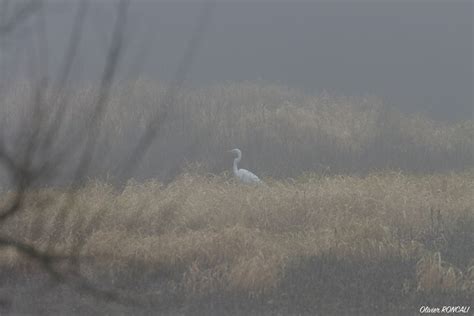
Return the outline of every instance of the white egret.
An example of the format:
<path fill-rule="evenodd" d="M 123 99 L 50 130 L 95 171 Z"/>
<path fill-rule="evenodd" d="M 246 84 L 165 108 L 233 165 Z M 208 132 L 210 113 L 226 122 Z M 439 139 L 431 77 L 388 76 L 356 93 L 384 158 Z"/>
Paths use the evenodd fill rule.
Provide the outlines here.
<path fill-rule="evenodd" d="M 235 148 L 229 151 L 230 152 L 237 155 L 238 156 L 234 159 L 233 166 L 233 170 L 234 176 L 242 182 L 248 184 L 256 184 L 261 183 L 261 180 L 253 173 L 245 169 L 238 169 L 237 165 L 240 161 L 242 157 L 242 154 L 240 149 Z"/>

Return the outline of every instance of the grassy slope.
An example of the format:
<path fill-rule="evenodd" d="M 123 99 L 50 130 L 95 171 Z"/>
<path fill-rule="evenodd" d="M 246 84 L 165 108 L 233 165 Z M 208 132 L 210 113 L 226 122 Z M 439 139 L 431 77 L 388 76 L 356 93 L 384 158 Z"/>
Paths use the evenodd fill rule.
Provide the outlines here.
<path fill-rule="evenodd" d="M 400 173 L 383 173 L 360 177 L 308 177 L 286 182 L 268 180 L 269 187 L 249 187 L 236 184 L 224 177 L 185 173 L 165 187 L 156 182 L 129 183 L 121 193 L 106 183 L 91 182 L 74 192 L 67 192 L 56 189 L 42 189 L 29 193 L 24 212 L 7 225 L 5 232 L 44 247 L 67 249 L 80 238 L 84 240 L 83 255 L 106 259 L 84 265 L 89 277 L 156 302 L 165 301 L 169 307 L 183 306 L 195 310 L 217 309 L 236 310 L 254 309 L 275 310 L 283 313 L 319 311 L 325 313 L 364 311 L 369 313 L 415 311 L 423 304 L 444 302 L 451 304 L 466 304 L 474 294 L 474 176 L 472 171 L 439 175 L 414 176 Z M 54 226 L 62 200 L 71 193 L 77 199 L 64 230 Z M 0 261 L 3 268 L 19 269 L 17 255 L 8 252 Z M 8 201 L 8 194 L 3 194 L 1 203 Z M 45 231 L 36 229 L 41 224 Z"/>

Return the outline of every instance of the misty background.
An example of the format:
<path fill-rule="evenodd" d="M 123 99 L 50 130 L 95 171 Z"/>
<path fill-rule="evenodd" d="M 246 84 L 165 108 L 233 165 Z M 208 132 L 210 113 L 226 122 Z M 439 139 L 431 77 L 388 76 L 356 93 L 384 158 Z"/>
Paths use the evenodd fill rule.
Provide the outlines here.
<path fill-rule="evenodd" d="M 201 86 L 224 81 L 262 80 L 300 89 L 307 93 L 316 94 L 326 91 L 335 94 L 355 96 L 375 95 L 383 98 L 385 103 L 407 112 L 420 112 L 438 120 L 455 121 L 472 118 L 473 98 L 473 1 L 355 1 L 278 1 L 218 1 L 187 79 L 187 85 Z M 131 1 L 125 35 L 127 43 L 117 79 L 130 79 L 138 76 L 167 82 L 173 79 L 203 5 L 201 1 L 139 1 Z M 114 16 L 113 5 L 116 1 L 93 1 L 86 18 L 83 38 L 72 74 L 75 80 L 87 82 L 99 76 L 109 42 Z M 46 68 L 51 76 L 57 74 L 70 32 L 77 3 L 70 1 L 47 1 L 45 25 L 49 55 Z M 18 58 L 18 54 L 29 54 L 28 50 L 18 46 L 27 43 L 35 46 L 35 41 L 20 41 L 8 44 L 8 51 L 1 52 L 0 58 Z M 25 63 L 1 70 L 19 78 L 28 71 Z M 25 32 L 34 25 L 23 26 L 25 36 L 35 36 L 35 32 Z"/>
<path fill-rule="evenodd" d="M 200 314 L 315 314 L 410 314 L 428 301 L 445 301 L 457 306 L 470 304 L 474 293 L 474 194 L 474 121 L 472 117 L 472 2 L 333 1 L 307 2 L 172 1 L 95 0 L 0 0 L 0 313 L 81 314 Z M 266 185 L 248 186 L 240 184 L 230 148 L 241 148 L 242 160 L 238 166 L 256 173 Z"/>

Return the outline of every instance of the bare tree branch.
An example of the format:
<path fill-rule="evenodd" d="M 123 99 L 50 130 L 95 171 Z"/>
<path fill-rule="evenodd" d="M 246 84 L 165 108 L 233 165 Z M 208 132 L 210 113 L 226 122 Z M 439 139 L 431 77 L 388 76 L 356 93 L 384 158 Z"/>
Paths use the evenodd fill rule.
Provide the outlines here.
<path fill-rule="evenodd" d="M 11 32 L 16 29 L 19 25 L 25 21 L 35 12 L 40 8 L 42 4 L 41 1 L 31 0 L 26 3 L 21 5 L 17 5 L 12 14 L 5 18 L 0 25 L 0 36 L 3 36 Z M 4 0 L 3 3 L 4 4 L 3 8 L 6 12 L 8 8 L 10 1 L 8 0 Z"/>
<path fill-rule="evenodd" d="M 63 98 L 63 92 L 69 78 L 74 62 L 79 51 L 79 46 L 82 40 L 84 21 L 86 14 L 88 10 L 89 2 L 88 0 L 81 0 L 77 9 L 71 34 L 67 48 L 54 91 L 55 95 L 52 99 L 53 104 L 57 105 L 54 109 L 53 118 L 51 123 L 45 134 L 41 147 L 46 151 L 50 148 L 56 135 L 60 129 L 64 121 L 63 119 L 67 108 L 68 102 L 67 98 Z"/>
<path fill-rule="evenodd" d="M 68 158 L 78 153 L 77 165 L 72 170 L 72 183 L 76 185 L 89 170 L 94 160 L 102 123 L 107 112 L 111 92 L 124 51 L 125 43 L 124 32 L 127 25 L 127 16 L 130 0 L 120 0 L 117 4 L 116 18 L 112 33 L 111 43 L 106 54 L 106 60 L 95 99 L 83 130 L 73 135 L 67 144 L 57 146 L 67 109 L 70 104 L 65 92 L 79 49 L 83 34 L 84 22 L 89 6 L 89 0 L 81 0 L 76 10 L 71 33 L 56 82 L 52 86 L 48 77 L 48 50 L 43 1 L 34 0 L 11 6 L 12 2 L 4 0 L 1 3 L 0 22 L 0 40 L 13 32 L 21 25 L 36 15 L 37 19 L 37 36 L 32 49 L 29 53 L 30 70 L 34 85 L 29 102 L 32 118 L 28 123 L 28 129 L 20 130 L 19 137 L 27 141 L 16 142 L 10 151 L 5 142 L 5 134 L 0 134 L 0 164 L 10 175 L 14 194 L 10 201 L 0 209 L 0 228 L 4 227 L 9 219 L 24 211 L 29 190 L 36 181 L 51 179 L 59 173 L 59 165 L 68 162 Z M 32 243 L 0 234 L 0 249 L 11 248 L 38 264 L 56 281 L 65 283 L 77 290 L 101 299 L 136 305 L 138 300 L 122 295 L 112 289 L 104 289 L 90 281 L 81 273 L 82 251 L 86 240 L 80 236 L 88 236 L 107 214 L 107 210 L 101 210 L 88 220 L 81 214 L 77 213 L 72 230 L 82 233 L 67 250 L 55 251 L 54 242 L 66 231 L 66 223 L 73 213 L 78 197 L 69 190 L 53 220 L 53 231 L 49 233 L 49 241 L 46 245 L 46 249 L 37 247 Z M 176 98 L 187 77 L 211 16 L 215 1 L 207 1 L 197 21 L 196 26 L 177 69 L 175 78 L 166 91 L 160 106 L 137 144 L 123 163 L 121 171 L 123 175 L 127 175 L 134 169 L 157 136 L 171 109 L 176 102 Z M 34 220 L 35 225 L 44 226 L 44 221 Z M 139 57 L 146 53 L 145 49 L 140 52 Z M 38 219 L 45 214 L 36 213 Z M 34 227 L 39 231 L 45 227 Z"/>
<path fill-rule="evenodd" d="M 121 168 L 122 176 L 127 178 L 131 172 L 135 169 L 157 136 L 165 121 L 170 110 L 175 104 L 177 95 L 184 83 L 189 72 L 207 27 L 211 20 L 213 10 L 216 4 L 215 1 L 207 1 L 203 7 L 201 13 L 196 22 L 196 26 L 182 58 L 179 64 L 174 81 L 171 84 L 167 89 L 155 116 L 150 121 L 144 133 L 140 138 L 136 146 L 130 151 L 130 155 Z"/>

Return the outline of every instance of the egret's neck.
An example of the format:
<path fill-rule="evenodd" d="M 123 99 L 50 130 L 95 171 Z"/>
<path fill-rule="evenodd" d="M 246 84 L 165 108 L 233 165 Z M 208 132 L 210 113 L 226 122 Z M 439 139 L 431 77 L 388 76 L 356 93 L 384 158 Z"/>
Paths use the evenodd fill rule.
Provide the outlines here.
<path fill-rule="evenodd" d="M 234 159 L 233 168 L 234 175 L 236 175 L 238 170 L 238 166 L 237 165 L 240 161 L 241 160 L 241 156 L 238 156 L 238 157 Z"/>

